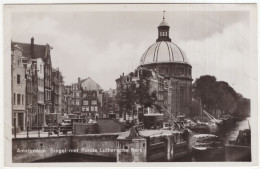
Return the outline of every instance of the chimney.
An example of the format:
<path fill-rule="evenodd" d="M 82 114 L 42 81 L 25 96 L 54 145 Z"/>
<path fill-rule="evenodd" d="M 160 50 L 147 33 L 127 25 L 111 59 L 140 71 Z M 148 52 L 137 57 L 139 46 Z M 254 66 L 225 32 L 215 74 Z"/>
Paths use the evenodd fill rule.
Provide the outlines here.
<path fill-rule="evenodd" d="M 34 49 L 34 37 L 32 37 L 31 40 L 31 58 L 34 58 L 34 51 L 33 53 Z"/>
<path fill-rule="evenodd" d="M 78 77 L 78 84 L 81 80 L 80 77 Z"/>

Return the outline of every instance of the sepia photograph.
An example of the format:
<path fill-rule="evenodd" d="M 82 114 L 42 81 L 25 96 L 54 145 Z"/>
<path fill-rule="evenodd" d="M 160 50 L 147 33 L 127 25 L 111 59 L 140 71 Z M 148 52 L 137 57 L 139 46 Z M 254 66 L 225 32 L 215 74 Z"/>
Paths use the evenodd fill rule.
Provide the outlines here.
<path fill-rule="evenodd" d="M 258 61 L 257 38 L 257 5 L 253 3 L 249 4 L 178 4 L 170 3 L 168 4 L 8 4 L 3 5 L 4 25 L 4 128 L 5 166 L 32 166 L 47 166 L 90 166 L 100 166 L 129 166 L 129 162 L 134 166 L 212 166 L 218 162 L 219 166 L 258 166 L 258 150 L 259 146 L 258 133 Z"/>

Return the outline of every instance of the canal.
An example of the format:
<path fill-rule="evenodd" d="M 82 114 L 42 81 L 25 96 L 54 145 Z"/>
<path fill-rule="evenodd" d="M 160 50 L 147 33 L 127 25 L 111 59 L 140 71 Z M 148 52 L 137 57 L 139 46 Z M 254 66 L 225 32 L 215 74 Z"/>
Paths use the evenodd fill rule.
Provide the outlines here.
<path fill-rule="evenodd" d="M 227 142 L 229 141 L 227 140 L 233 140 L 237 138 L 239 131 L 240 130 L 249 129 L 249 124 L 252 124 L 250 123 L 251 117 L 249 117 L 241 121 L 239 121 L 235 124 L 236 125 L 232 127 L 228 130 L 227 131 L 225 134 L 224 140 Z"/>
<path fill-rule="evenodd" d="M 95 156 L 89 155 L 76 154 L 68 153 L 70 154 L 66 154 L 50 158 L 42 160 L 36 161 L 34 162 L 116 162 L 116 158 L 112 158 Z M 248 129 L 249 127 L 250 122 L 250 118 L 246 118 L 246 119 L 239 121 L 237 121 L 234 125 L 229 128 L 225 130 L 222 130 L 219 136 L 223 138 L 226 143 L 229 141 L 227 140 L 233 140 L 237 138 L 240 129 L 241 130 Z M 180 159 L 175 160 L 173 161 L 180 162 L 196 162 L 195 158 L 191 155 L 187 156 L 189 157 L 184 157 Z"/>
<path fill-rule="evenodd" d="M 224 140 L 225 144 L 227 144 L 229 140 L 233 140 L 237 139 L 237 138 L 239 131 L 240 130 L 249 129 L 250 122 L 251 118 L 249 117 L 240 121 L 237 121 L 234 125 L 230 125 L 230 126 L 226 128 L 221 130 L 217 133 L 214 134 L 217 135 Z M 202 160 L 198 158 L 197 157 L 197 161 L 193 152 L 190 156 L 183 158 L 175 160 L 175 161 L 180 162 L 203 162 L 203 161 L 205 158 Z M 223 158 L 217 159 L 215 160 L 218 161 L 226 161 L 225 155 L 225 151 L 224 150 L 220 153 Z M 204 152 L 206 153 L 202 155 L 209 156 L 210 156 L 213 155 L 208 152 Z M 213 160 L 209 160 L 213 162 L 215 161 Z M 198 133 L 193 133 L 194 135 Z"/>

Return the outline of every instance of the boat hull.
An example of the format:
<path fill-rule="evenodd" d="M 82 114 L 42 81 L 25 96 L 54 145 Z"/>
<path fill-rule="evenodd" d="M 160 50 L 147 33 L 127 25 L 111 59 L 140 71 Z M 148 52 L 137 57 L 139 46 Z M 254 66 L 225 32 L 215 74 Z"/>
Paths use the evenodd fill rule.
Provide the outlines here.
<path fill-rule="evenodd" d="M 210 162 L 221 161 L 225 161 L 225 149 L 224 147 L 211 149 L 201 150 L 194 147 L 192 147 L 192 154 L 195 160 L 196 161 L 205 162 L 212 161 Z"/>
<path fill-rule="evenodd" d="M 211 133 L 210 132 L 210 128 L 207 126 L 196 126 L 189 128 L 196 133 L 203 134 Z"/>

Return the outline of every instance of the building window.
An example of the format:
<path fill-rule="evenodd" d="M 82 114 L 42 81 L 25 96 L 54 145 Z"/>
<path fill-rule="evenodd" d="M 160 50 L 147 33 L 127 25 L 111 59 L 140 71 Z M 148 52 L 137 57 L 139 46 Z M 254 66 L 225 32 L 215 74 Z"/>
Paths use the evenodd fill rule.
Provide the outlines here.
<path fill-rule="evenodd" d="M 162 74 L 168 73 L 168 69 L 164 67 L 160 67 L 159 69 L 159 73 Z"/>
<path fill-rule="evenodd" d="M 96 110 L 93 110 L 97 112 L 98 111 L 98 107 L 96 105 L 94 108 Z"/>
<path fill-rule="evenodd" d="M 77 98 L 79 98 L 79 92 L 77 92 L 76 95 Z"/>
<path fill-rule="evenodd" d="M 95 110 L 94 106 L 91 106 L 91 111 L 95 111 Z"/>
<path fill-rule="evenodd" d="M 40 65 L 40 73 L 42 73 L 42 65 Z"/>
<path fill-rule="evenodd" d="M 80 105 L 79 100 L 76 100 L 76 105 Z"/>
<path fill-rule="evenodd" d="M 86 111 L 89 111 L 89 106 L 86 106 Z"/>
<path fill-rule="evenodd" d="M 24 95 L 22 95 L 22 105 L 24 105 Z"/>
<path fill-rule="evenodd" d="M 82 106 L 82 111 L 85 111 L 85 106 Z"/>
<path fill-rule="evenodd" d="M 88 101 L 87 100 L 83 100 L 83 105 L 88 105 Z"/>
<path fill-rule="evenodd" d="M 19 94 L 17 94 L 17 104 L 20 105 L 21 104 L 20 101 L 21 97 L 20 99 L 21 95 Z"/>
<path fill-rule="evenodd" d="M 180 97 L 181 105 L 183 105 L 184 101 L 184 88 L 181 88 L 180 91 Z"/>
<path fill-rule="evenodd" d="M 17 84 L 20 84 L 20 76 L 21 75 L 17 74 Z"/>
<path fill-rule="evenodd" d="M 91 103 L 91 105 L 97 105 L 97 100 L 92 100 Z"/>
<path fill-rule="evenodd" d="M 184 73 L 184 69 L 182 68 L 178 68 L 178 73 L 179 75 L 183 75 Z"/>
<path fill-rule="evenodd" d="M 13 103 L 15 106 L 16 102 L 16 94 L 14 93 Z"/>

